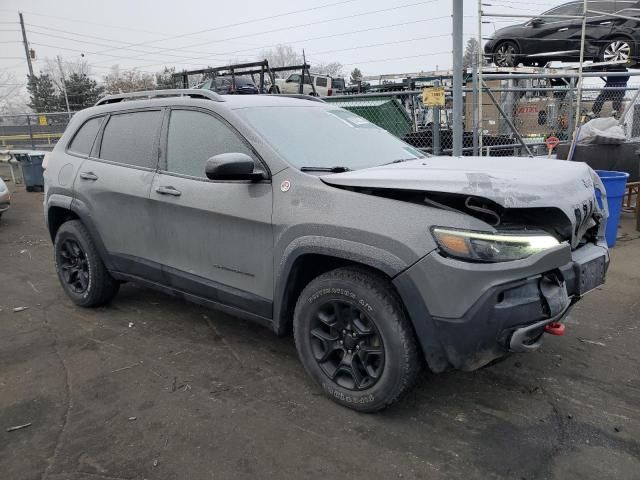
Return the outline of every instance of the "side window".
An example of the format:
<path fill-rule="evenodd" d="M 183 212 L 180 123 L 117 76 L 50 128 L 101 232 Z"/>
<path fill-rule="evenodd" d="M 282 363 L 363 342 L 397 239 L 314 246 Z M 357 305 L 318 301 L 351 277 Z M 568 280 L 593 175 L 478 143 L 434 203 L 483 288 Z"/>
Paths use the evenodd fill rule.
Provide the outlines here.
<path fill-rule="evenodd" d="M 293 74 L 288 77 L 287 82 L 294 82 L 299 83 L 300 79 L 300 75 L 294 74 Z"/>
<path fill-rule="evenodd" d="M 157 160 L 156 140 L 162 117 L 161 111 L 144 111 L 138 112 L 118 114 L 111 116 L 104 131 L 100 152 L 100 158 L 130 165 L 155 169 Z"/>
<path fill-rule="evenodd" d="M 594 10 L 601 12 L 608 13 L 613 13 L 618 10 L 624 8 L 624 2 L 588 1 L 588 8 Z M 602 16 L 599 14 L 588 13 L 587 16 L 589 17 Z"/>
<path fill-rule="evenodd" d="M 310 77 L 309 75 L 305 75 L 304 78 L 304 84 L 311 85 L 313 82 L 314 77 Z"/>
<path fill-rule="evenodd" d="M 575 2 L 573 3 L 559 6 L 548 11 L 543 13 L 543 15 L 578 15 L 582 14 L 584 8 L 582 2 L 580 3 Z M 568 20 L 570 19 L 552 18 L 547 20 L 551 22 Z"/>
<path fill-rule="evenodd" d="M 82 125 L 75 135 L 68 148 L 69 151 L 81 155 L 89 155 L 103 119 L 105 117 L 97 117 L 89 120 Z"/>
<path fill-rule="evenodd" d="M 325 77 L 317 77 L 316 85 L 320 87 L 326 87 L 327 85 L 327 78 Z"/>
<path fill-rule="evenodd" d="M 166 170 L 173 173 L 205 178 L 205 166 L 208 159 L 215 155 L 225 153 L 244 153 L 253 157 L 253 153 L 232 128 L 222 121 L 213 116 L 202 112 L 189 110 L 172 110 L 168 128 L 167 162 Z"/>

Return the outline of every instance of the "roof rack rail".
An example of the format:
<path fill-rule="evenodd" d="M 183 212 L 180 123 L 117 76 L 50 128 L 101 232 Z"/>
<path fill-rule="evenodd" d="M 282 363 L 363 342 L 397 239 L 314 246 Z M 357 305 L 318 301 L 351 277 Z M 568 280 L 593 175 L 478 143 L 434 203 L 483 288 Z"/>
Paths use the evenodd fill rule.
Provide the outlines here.
<path fill-rule="evenodd" d="M 162 90 L 142 91 L 118 94 L 108 95 L 100 99 L 95 105 L 96 106 L 120 102 L 126 100 L 147 99 L 163 97 L 188 96 L 192 98 L 208 99 L 219 102 L 225 102 L 224 98 L 219 94 L 210 90 L 202 89 L 166 89 Z"/>
<path fill-rule="evenodd" d="M 284 97 L 300 99 L 318 102 L 325 103 L 327 103 L 323 99 L 317 96 L 310 95 L 306 94 L 270 94 L 270 96 Z"/>

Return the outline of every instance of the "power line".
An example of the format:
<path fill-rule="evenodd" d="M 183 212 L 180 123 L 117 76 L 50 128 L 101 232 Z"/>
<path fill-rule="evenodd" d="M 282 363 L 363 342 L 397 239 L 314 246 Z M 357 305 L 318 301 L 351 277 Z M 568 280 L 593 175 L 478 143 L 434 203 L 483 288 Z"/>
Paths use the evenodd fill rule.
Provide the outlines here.
<path fill-rule="evenodd" d="M 207 41 L 182 47 L 182 49 L 196 47 L 213 43 L 225 42 L 250 37 L 290 30 L 304 27 L 328 23 L 335 21 L 351 19 L 374 14 L 387 12 L 405 8 L 437 2 L 438 0 L 426 0 L 409 4 L 405 4 L 393 7 L 360 13 L 346 16 L 338 17 L 312 22 L 279 28 L 232 37 L 228 37 L 224 39 Z M 159 51 L 158 53 L 166 51 L 178 51 L 181 49 L 172 48 L 168 48 Z M 139 59 L 140 55 L 135 57 L 131 57 L 131 59 Z"/>
<path fill-rule="evenodd" d="M 375 63 L 387 61 L 401 60 L 417 58 L 446 54 L 451 54 L 451 51 L 442 51 L 438 52 L 435 52 L 424 54 L 415 55 L 402 57 L 393 57 L 381 59 L 375 59 L 355 62 L 342 64 L 344 65 L 342 66 L 358 65 L 371 63 Z"/>
<path fill-rule="evenodd" d="M 31 30 L 30 29 L 30 34 L 44 36 L 48 38 L 56 38 L 76 42 L 82 41 L 83 43 L 91 45 L 112 47 L 114 45 L 108 45 L 101 43 L 91 41 L 75 39 L 58 35 Z M 92 52 L 75 49 L 79 52 L 110 57 L 127 59 L 131 58 L 121 55 L 115 55 L 106 53 Z M 141 52 L 147 55 L 153 55 L 157 52 L 149 51 L 149 52 L 137 49 L 132 49 L 121 47 L 122 50 L 130 50 L 136 52 Z M 176 57 L 182 59 L 185 55 L 165 54 L 164 52 L 163 56 Z M 58 48 L 65 49 L 65 47 L 59 47 L 54 45 L 44 44 L 38 44 L 41 46 L 45 46 L 53 48 Z M 206 52 L 196 52 L 202 54 Z M 210 54 L 214 56 L 219 54 Z M 30 42 L 35 45 L 37 43 Z"/>
<path fill-rule="evenodd" d="M 129 46 L 142 46 L 161 41 L 170 40 L 187 37 L 233 27 L 262 21 L 272 19 L 288 16 L 299 13 L 312 11 L 353 2 L 357 0 L 341 0 L 341 1 L 328 4 L 325 4 L 310 8 L 292 11 L 260 18 L 246 21 L 229 24 L 189 33 L 170 36 L 161 39 L 144 42 L 129 44 Z M 205 42 L 197 45 L 203 45 L 209 42 Z M 170 51 L 173 49 L 167 49 L 164 51 Z"/>
<path fill-rule="evenodd" d="M 352 47 L 337 49 L 323 51 L 317 52 L 313 52 L 314 55 L 321 55 L 331 53 L 347 51 L 367 48 L 371 48 L 381 46 L 385 46 L 405 43 L 422 40 L 451 36 L 451 32 L 444 34 L 434 35 L 419 37 L 403 40 L 373 44 L 364 45 Z"/>
<path fill-rule="evenodd" d="M 158 35 L 163 34 L 160 32 L 147 30 L 136 27 L 137 28 L 130 27 L 126 27 L 119 25 L 99 23 L 85 20 L 73 19 L 66 17 L 44 14 L 33 12 L 21 10 L 25 14 L 47 18 L 52 18 L 61 20 L 69 22 L 73 22 L 80 23 L 87 25 L 93 25 L 117 29 L 127 30 L 136 32 L 140 33 L 140 32 Z M 0 9 L 0 11 L 4 11 L 13 13 L 17 13 L 17 10 L 7 9 Z M 13 22 L 7 22 L 10 23 L 15 23 Z"/>
<path fill-rule="evenodd" d="M 222 53 L 221 55 L 231 56 L 240 53 L 259 51 L 282 44 L 293 44 L 305 42 L 306 43 L 313 41 L 339 37 L 349 35 L 403 26 L 439 20 L 441 19 L 450 18 L 449 14 L 444 16 L 433 17 L 411 21 L 385 25 L 356 30 L 349 30 L 349 31 L 312 37 L 307 37 L 291 41 L 281 42 L 274 44 L 270 44 L 227 52 Z M 184 60 L 202 60 L 208 58 L 207 56 L 202 56 L 198 57 L 185 57 Z M 164 64 L 164 63 L 144 64 L 139 68 L 146 68 Z"/>

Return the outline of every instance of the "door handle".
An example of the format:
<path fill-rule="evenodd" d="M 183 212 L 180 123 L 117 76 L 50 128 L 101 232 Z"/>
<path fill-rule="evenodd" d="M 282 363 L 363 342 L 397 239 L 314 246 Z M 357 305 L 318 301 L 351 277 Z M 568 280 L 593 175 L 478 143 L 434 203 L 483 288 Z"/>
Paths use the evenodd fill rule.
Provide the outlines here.
<path fill-rule="evenodd" d="M 92 172 L 81 172 L 79 176 L 80 176 L 81 179 L 90 180 L 94 181 L 98 179 L 98 176 L 96 175 Z"/>
<path fill-rule="evenodd" d="M 559 32 L 567 31 L 568 29 L 568 27 L 566 27 L 558 29 L 558 33 Z"/>
<path fill-rule="evenodd" d="M 612 21 L 604 21 L 606 22 L 602 22 L 598 25 L 611 25 L 612 23 Z"/>
<path fill-rule="evenodd" d="M 171 186 L 160 186 L 155 189 L 157 193 L 165 195 L 180 196 L 181 192 L 173 187 Z"/>

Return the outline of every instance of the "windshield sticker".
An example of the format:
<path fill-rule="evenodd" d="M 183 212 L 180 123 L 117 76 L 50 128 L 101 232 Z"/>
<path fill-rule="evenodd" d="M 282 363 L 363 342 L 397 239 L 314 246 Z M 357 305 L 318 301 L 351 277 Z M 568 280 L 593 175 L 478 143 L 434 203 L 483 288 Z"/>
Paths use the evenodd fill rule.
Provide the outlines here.
<path fill-rule="evenodd" d="M 376 126 L 364 118 L 350 112 L 346 110 L 329 110 L 328 113 L 337 117 L 348 125 L 352 127 L 374 127 Z"/>

